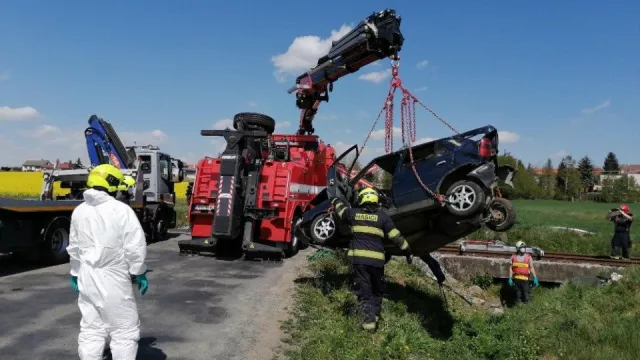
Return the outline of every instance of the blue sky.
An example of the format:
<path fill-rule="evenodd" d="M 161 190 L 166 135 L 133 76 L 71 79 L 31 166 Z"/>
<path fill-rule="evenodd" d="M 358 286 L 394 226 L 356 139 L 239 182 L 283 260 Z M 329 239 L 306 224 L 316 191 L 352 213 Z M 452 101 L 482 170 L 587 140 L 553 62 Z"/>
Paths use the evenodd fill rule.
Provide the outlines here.
<path fill-rule="evenodd" d="M 21 0 L 0 4 L 0 164 L 17 164 L 28 158 L 68 159 L 87 158 L 82 134 L 91 113 L 109 120 L 128 144 L 155 142 L 173 155 L 190 161 L 218 153 L 220 144 L 199 135 L 200 130 L 223 125 L 237 112 L 254 111 L 269 114 L 278 121 L 278 131 L 295 131 L 299 115 L 294 95 L 286 94 L 296 75 L 325 48 L 332 31 L 354 24 L 373 12 L 392 7 L 403 17 L 402 28 L 405 38 L 400 73 L 406 86 L 460 131 L 490 124 L 509 133 L 502 137 L 502 147 L 526 161 L 540 166 L 550 156 L 556 165 L 561 155 L 590 156 L 600 167 L 608 150 L 616 153 L 621 163 L 640 163 L 635 145 L 640 134 L 640 1 L 550 1 L 524 2 L 494 1 L 424 2 L 392 1 L 327 1 L 306 10 L 303 2 L 281 1 L 278 9 L 268 2 L 160 1 L 61 2 Z M 339 148 L 362 142 L 381 106 L 388 89 L 388 78 L 378 83 L 360 79 L 361 75 L 390 69 L 387 60 L 337 81 L 330 103 L 324 103 L 315 122 L 316 135 Z M 448 129 L 423 110 L 418 110 L 418 138 L 449 136 Z M 371 140 L 368 157 L 383 153 L 384 140 Z M 427 60 L 426 68 L 416 65 Z M 399 113 L 394 126 L 400 127 Z"/>

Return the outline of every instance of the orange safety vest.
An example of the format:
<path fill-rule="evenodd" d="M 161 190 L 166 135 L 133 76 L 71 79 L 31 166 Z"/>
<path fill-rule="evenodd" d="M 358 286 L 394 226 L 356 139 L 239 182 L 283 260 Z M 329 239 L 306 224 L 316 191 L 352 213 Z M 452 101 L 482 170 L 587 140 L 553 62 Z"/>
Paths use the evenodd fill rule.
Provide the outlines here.
<path fill-rule="evenodd" d="M 529 280 L 531 257 L 529 253 L 525 253 L 523 262 L 519 262 L 516 254 L 512 255 L 511 262 L 512 271 L 515 279 L 522 280 Z"/>

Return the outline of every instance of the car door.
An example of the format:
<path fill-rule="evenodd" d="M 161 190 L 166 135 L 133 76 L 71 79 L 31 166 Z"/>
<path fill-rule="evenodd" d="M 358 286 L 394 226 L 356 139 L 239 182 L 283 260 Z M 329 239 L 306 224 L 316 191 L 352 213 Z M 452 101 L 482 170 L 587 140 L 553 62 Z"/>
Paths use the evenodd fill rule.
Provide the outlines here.
<path fill-rule="evenodd" d="M 429 146 L 423 146 L 413 151 L 414 162 L 412 166 L 408 150 L 404 155 L 402 159 L 398 164 L 394 173 L 392 182 L 393 186 L 393 197 L 394 205 L 399 208 L 405 206 L 432 198 L 421 186 L 416 177 L 413 166 L 421 180 L 431 191 L 436 192 L 440 180 L 450 171 L 453 166 L 453 155 L 442 142 L 438 141 Z"/>

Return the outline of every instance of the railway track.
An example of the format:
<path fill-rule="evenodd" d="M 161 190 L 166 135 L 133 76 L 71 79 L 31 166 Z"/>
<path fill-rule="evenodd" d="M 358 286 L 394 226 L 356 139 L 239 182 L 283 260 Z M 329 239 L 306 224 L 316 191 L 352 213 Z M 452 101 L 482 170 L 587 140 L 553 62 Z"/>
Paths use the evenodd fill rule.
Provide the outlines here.
<path fill-rule="evenodd" d="M 555 252 L 545 252 L 543 257 L 538 257 L 538 260 L 544 260 L 575 263 L 585 263 L 606 266 L 619 267 L 623 267 L 635 265 L 640 265 L 640 258 L 632 258 L 628 260 L 618 260 L 610 258 L 607 256 L 597 256 Z M 436 252 L 459 255 L 466 256 L 474 256 L 498 258 L 509 258 L 513 253 L 498 251 L 474 250 L 467 250 L 461 251 L 460 247 L 452 245 L 447 245 L 435 251 Z"/>

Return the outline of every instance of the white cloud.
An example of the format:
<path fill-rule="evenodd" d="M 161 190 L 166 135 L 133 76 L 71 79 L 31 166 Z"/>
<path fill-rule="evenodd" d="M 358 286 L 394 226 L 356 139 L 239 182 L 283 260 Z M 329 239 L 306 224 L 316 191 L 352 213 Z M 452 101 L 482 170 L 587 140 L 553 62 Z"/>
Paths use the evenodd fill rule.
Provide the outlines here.
<path fill-rule="evenodd" d="M 359 76 L 358 79 L 375 83 L 380 83 L 391 76 L 391 69 L 387 69 L 387 70 L 366 73 Z"/>
<path fill-rule="evenodd" d="M 564 150 L 561 150 L 555 153 L 550 155 L 550 157 L 556 159 L 560 159 L 565 157 L 569 155 L 569 153 L 568 152 Z"/>
<path fill-rule="evenodd" d="M 7 106 L 2 106 L 4 107 L 0 107 L 0 121 L 17 121 L 32 120 L 37 119 L 43 116 L 34 108 L 30 106 L 20 107 L 16 108 L 12 108 Z"/>
<path fill-rule="evenodd" d="M 288 50 L 284 53 L 273 56 L 271 60 L 275 68 L 274 75 L 279 83 L 287 81 L 290 76 L 295 76 L 316 66 L 319 58 L 326 55 L 329 51 L 332 45 L 332 41 L 337 40 L 351 31 L 352 27 L 345 24 L 340 27 L 340 29 L 331 31 L 331 35 L 327 38 L 320 38 L 319 36 L 311 35 L 296 37 L 288 48 Z"/>
<path fill-rule="evenodd" d="M 0 82 L 9 80 L 10 76 L 10 73 L 6 71 L 2 72 L 0 72 Z"/>
<path fill-rule="evenodd" d="M 520 137 L 520 135 L 514 132 L 504 131 L 499 131 L 498 134 L 499 139 L 500 143 L 515 143 L 519 141 Z"/>
<path fill-rule="evenodd" d="M 167 142 L 169 138 L 167 134 L 160 130 L 156 129 L 155 130 L 144 132 L 120 132 L 119 135 L 122 141 L 125 146 L 132 146 L 137 145 L 141 146 L 146 145 L 159 145 Z"/>
<path fill-rule="evenodd" d="M 287 121 L 279 121 L 281 122 L 276 122 L 276 131 L 281 131 L 278 129 L 282 129 L 287 128 L 291 126 L 291 123 Z"/>
<path fill-rule="evenodd" d="M 214 149 L 210 156 L 216 157 L 220 153 L 224 151 L 226 147 L 226 142 L 224 138 L 219 136 L 211 138 L 211 143 L 214 147 Z M 213 130 L 223 130 L 227 129 L 233 130 L 233 119 L 223 119 L 215 122 L 213 125 Z"/>
<path fill-rule="evenodd" d="M 376 140 L 383 140 L 385 137 L 385 129 L 378 129 L 380 130 L 376 130 L 371 133 L 371 139 Z M 400 127 L 393 127 L 393 138 L 400 138 L 402 134 L 402 131 Z"/>
<path fill-rule="evenodd" d="M 429 63 L 428 60 L 425 60 L 418 62 L 416 66 L 418 69 L 422 69 L 427 67 Z"/>
<path fill-rule="evenodd" d="M 254 108 L 258 106 L 257 103 L 253 102 L 249 102 L 248 105 L 250 107 L 254 107 Z"/>
<path fill-rule="evenodd" d="M 426 86 L 421 86 L 423 87 L 419 87 L 414 90 L 417 92 L 424 91 L 428 90 L 428 87 Z"/>
<path fill-rule="evenodd" d="M 582 110 L 582 113 L 587 114 L 591 114 L 599 111 L 609 107 L 611 103 L 610 100 L 607 100 L 602 103 L 592 108 L 587 108 Z"/>

